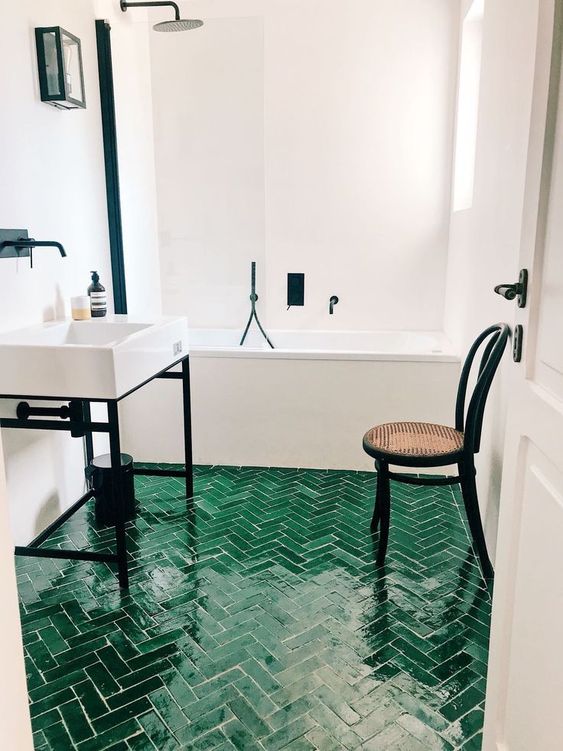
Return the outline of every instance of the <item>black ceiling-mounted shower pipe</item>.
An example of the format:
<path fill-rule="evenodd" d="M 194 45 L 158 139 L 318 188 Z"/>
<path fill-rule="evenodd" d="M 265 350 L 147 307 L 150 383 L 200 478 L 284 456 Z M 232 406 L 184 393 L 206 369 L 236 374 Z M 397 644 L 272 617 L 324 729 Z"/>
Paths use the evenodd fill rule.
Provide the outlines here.
<path fill-rule="evenodd" d="M 171 0 L 156 0 L 144 2 L 130 2 L 127 0 L 120 0 L 120 7 L 123 12 L 126 12 L 128 8 L 139 7 L 173 7 L 175 14 L 175 19 L 170 21 L 165 21 L 158 23 L 153 26 L 153 30 L 162 32 L 169 31 L 176 31 L 191 30 L 203 26 L 203 21 L 195 19 L 181 19 L 179 6 Z"/>
<path fill-rule="evenodd" d="M 168 6 L 174 8 L 176 17 L 175 20 L 180 21 L 180 15 L 179 6 L 171 0 L 159 0 L 143 2 L 129 2 L 126 0 L 120 0 L 121 11 L 126 12 L 129 7 L 151 7 Z"/>

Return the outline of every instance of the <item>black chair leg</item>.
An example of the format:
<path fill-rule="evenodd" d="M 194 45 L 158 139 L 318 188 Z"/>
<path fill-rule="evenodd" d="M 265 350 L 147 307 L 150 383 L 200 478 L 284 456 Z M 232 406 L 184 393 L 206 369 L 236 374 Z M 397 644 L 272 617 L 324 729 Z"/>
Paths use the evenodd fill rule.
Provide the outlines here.
<path fill-rule="evenodd" d="M 375 467 L 377 471 L 376 488 L 373 513 L 371 523 L 371 532 L 374 533 L 377 531 L 379 525 L 380 517 L 380 505 L 379 501 L 380 491 L 380 478 L 381 474 L 380 469 L 380 464 L 377 460 L 375 463 Z"/>
<path fill-rule="evenodd" d="M 461 486 L 462 494 L 467 517 L 474 545 L 479 558 L 483 575 L 487 579 L 493 578 L 494 572 L 488 554 L 480 515 L 474 468 L 470 467 L 465 469 L 460 465 Z"/>
<path fill-rule="evenodd" d="M 390 490 L 389 469 L 387 463 L 380 461 L 378 470 L 376 508 L 379 517 L 380 533 L 377 560 L 377 565 L 384 565 L 388 543 L 390 520 Z"/>

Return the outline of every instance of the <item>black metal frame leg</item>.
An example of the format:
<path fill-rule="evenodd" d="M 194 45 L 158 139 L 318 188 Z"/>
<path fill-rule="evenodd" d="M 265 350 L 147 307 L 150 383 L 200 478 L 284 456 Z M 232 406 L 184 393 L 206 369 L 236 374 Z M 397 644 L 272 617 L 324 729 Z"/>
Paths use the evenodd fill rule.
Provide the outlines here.
<path fill-rule="evenodd" d="M 117 552 L 118 577 L 120 587 L 125 589 L 129 587 L 128 567 L 126 542 L 125 511 L 122 483 L 120 438 L 119 433 L 119 424 L 118 405 L 117 401 L 107 401 L 112 478 L 113 500 L 115 511 L 115 532 Z"/>
<path fill-rule="evenodd" d="M 182 361 L 182 384 L 183 406 L 184 456 L 185 454 L 185 471 L 186 499 L 192 498 L 194 494 L 193 475 L 193 461 L 192 438 L 191 415 L 191 398 L 190 375 L 189 356 Z"/>
<path fill-rule="evenodd" d="M 94 457 L 93 440 L 92 432 L 86 431 L 84 436 L 86 459 L 86 468 L 89 468 L 90 464 Z M 84 421 L 89 424 L 91 421 L 91 406 L 89 401 L 83 400 L 83 409 Z"/>

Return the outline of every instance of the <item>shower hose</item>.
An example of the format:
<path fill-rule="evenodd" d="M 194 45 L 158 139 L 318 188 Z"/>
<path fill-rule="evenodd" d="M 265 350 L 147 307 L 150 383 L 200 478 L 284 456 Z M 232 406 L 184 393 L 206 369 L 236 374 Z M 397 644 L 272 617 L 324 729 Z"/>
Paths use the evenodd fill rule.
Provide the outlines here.
<path fill-rule="evenodd" d="M 252 262 L 251 265 L 251 295 L 250 293 L 251 309 L 250 316 L 240 342 L 240 346 L 243 345 L 248 334 L 253 318 L 254 318 L 261 333 L 270 347 L 274 350 L 274 346 L 261 324 L 256 311 L 256 303 L 259 299 L 256 293 L 256 262 Z"/>

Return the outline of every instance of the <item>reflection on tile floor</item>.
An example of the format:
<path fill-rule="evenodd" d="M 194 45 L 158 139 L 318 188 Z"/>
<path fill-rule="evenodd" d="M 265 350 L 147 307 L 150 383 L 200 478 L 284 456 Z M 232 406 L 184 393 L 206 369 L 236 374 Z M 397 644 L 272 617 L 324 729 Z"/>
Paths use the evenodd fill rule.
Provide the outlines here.
<path fill-rule="evenodd" d="M 136 481 L 141 514 L 129 530 L 129 548 L 133 561 L 130 593 L 121 595 L 110 567 L 99 564 L 21 558 L 18 562 L 29 688 L 36 749 L 102 751 L 197 749 L 379 750 L 480 749 L 491 602 L 468 544 L 457 501 L 449 488 L 417 488 L 393 485 L 392 527 L 386 571 L 374 567 L 374 544 L 368 532 L 375 476 L 369 473 L 199 467 L 196 471 L 196 513 L 188 517 L 180 481 L 145 478 Z M 112 545 L 111 531 L 94 531 L 91 510 L 83 510 L 60 530 L 57 544 L 106 550 Z"/>

